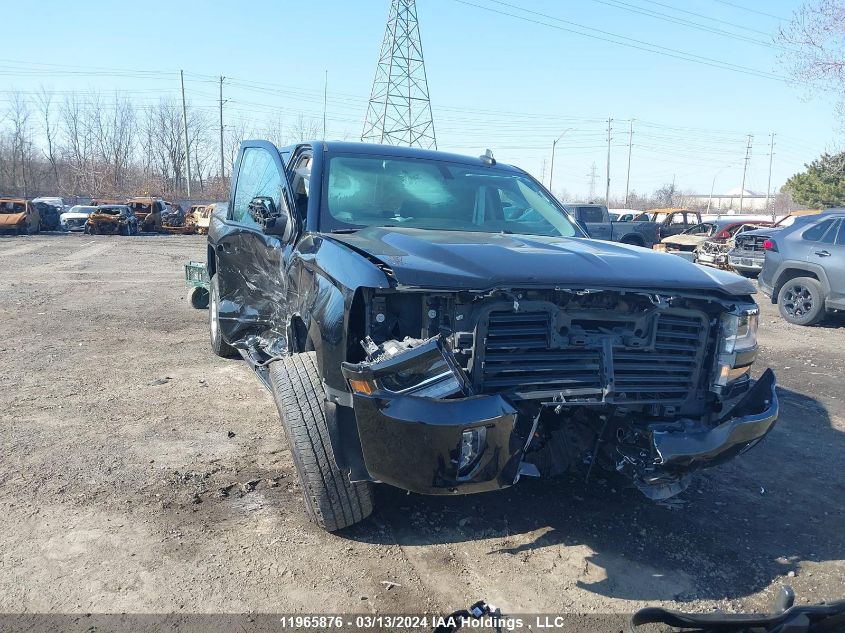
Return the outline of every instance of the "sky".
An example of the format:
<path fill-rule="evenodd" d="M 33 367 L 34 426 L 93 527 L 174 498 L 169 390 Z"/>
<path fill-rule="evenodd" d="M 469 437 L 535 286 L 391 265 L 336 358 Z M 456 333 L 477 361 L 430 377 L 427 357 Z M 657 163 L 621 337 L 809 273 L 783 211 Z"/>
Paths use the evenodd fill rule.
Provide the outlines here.
<path fill-rule="evenodd" d="M 596 164 L 595 198 L 604 196 L 607 153 L 607 118 L 611 118 L 610 196 L 625 197 L 630 124 L 633 118 L 630 189 L 645 194 L 673 180 L 681 191 L 724 193 L 740 186 L 748 133 L 754 135 L 745 189 L 766 193 L 771 132 L 776 134 L 772 168 L 772 190 L 824 151 L 838 147 L 839 130 L 832 99 L 786 81 L 786 70 L 773 37 L 801 3 L 794 0 L 416 0 L 438 148 L 476 156 L 491 148 L 498 161 L 519 165 L 548 185 L 552 142 L 564 133 L 556 149 L 553 190 L 575 200 L 588 198 L 591 167 Z M 245 122 L 259 130 L 270 120 L 292 126 L 300 115 L 322 122 L 324 80 L 328 72 L 327 139 L 359 139 L 389 10 L 389 0 L 254 0 L 247 2 L 149 0 L 128 3 L 100 0 L 23 2 L 0 0 L 0 12 L 4 17 L 4 45 L 0 53 L 0 111 L 12 92 L 48 89 L 60 99 L 70 92 L 120 90 L 143 104 L 179 95 L 179 69 L 184 70 L 187 100 L 216 119 L 220 75 L 224 79 L 224 125 Z"/>

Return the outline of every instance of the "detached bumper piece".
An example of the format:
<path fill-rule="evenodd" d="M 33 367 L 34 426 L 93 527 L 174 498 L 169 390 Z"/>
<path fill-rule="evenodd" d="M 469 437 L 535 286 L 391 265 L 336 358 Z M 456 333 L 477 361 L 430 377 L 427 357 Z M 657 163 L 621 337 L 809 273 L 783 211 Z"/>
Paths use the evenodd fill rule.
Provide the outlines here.
<path fill-rule="evenodd" d="M 465 376 L 442 341 L 436 338 L 423 341 L 390 342 L 379 348 L 368 348 L 374 361 L 360 364 L 345 363 L 341 369 L 353 392 L 354 409 L 366 468 L 373 479 L 421 494 L 439 494 L 481 492 L 513 485 L 518 478 L 525 441 L 516 434 L 518 411 L 499 395 L 472 396 Z"/>
<path fill-rule="evenodd" d="M 778 417 L 779 410 L 774 373 L 769 369 L 727 415 L 715 427 L 701 430 L 667 431 L 653 431 L 652 441 L 663 468 L 686 471 L 718 464 L 754 446 L 772 429 Z"/>

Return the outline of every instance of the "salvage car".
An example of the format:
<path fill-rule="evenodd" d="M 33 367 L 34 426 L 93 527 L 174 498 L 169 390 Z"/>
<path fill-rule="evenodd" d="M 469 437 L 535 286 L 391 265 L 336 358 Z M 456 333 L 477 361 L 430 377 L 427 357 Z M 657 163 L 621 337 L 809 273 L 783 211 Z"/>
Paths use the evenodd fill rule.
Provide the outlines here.
<path fill-rule="evenodd" d="M 45 231 L 54 231 L 60 229 L 60 216 L 64 211 L 64 203 L 61 197 L 39 197 L 32 200 L 32 204 L 38 209 L 40 220 L 40 230 Z"/>
<path fill-rule="evenodd" d="M 213 203 L 206 205 L 194 205 L 198 207 L 194 212 L 194 207 L 192 207 L 192 212 L 194 213 L 197 230 L 197 233 L 203 235 L 207 234 L 210 223 L 210 219 L 216 207 L 220 203 Z"/>
<path fill-rule="evenodd" d="M 580 203 L 576 204 L 564 203 L 563 208 L 567 211 L 576 219 L 591 238 L 618 242 L 643 247 L 651 248 L 660 238 L 660 227 L 658 223 L 648 221 L 632 222 L 618 222 L 614 221 L 605 205 L 589 203 L 590 204 Z"/>
<path fill-rule="evenodd" d="M 161 223 L 160 230 L 167 233 L 180 234 L 193 234 L 197 232 L 196 221 L 195 216 L 190 213 L 186 213 L 179 205 L 175 204 L 169 203 L 161 215 Z"/>
<path fill-rule="evenodd" d="M 694 471 L 726 461 L 758 443 L 771 430 L 779 411 L 772 370 L 753 380 L 758 314 L 753 284 L 739 276 L 678 260 L 667 275 L 665 255 L 628 245 L 589 239 L 555 197 L 523 169 L 498 163 L 491 153 L 475 158 L 409 147 L 316 141 L 278 149 L 268 141 L 242 142 L 233 174 L 229 208 L 213 215 L 208 236 L 209 328 L 212 351 L 221 357 L 242 356 L 275 399 L 312 521 L 331 532 L 365 519 L 373 510 L 372 484 L 379 482 L 417 493 L 448 495 L 489 491 L 511 486 L 524 476 L 553 476 L 575 470 L 616 473 L 651 499 L 665 499 L 685 490 Z M 514 206 L 531 210 L 516 216 L 505 211 Z"/>
<path fill-rule="evenodd" d="M 128 205 L 104 205 L 96 207 L 87 219 L 85 232 L 92 235 L 105 234 L 136 235 L 139 231 L 137 219 Z"/>
<path fill-rule="evenodd" d="M 751 278 L 757 277 L 763 266 L 765 255 L 764 243 L 782 229 L 790 227 L 797 221 L 804 221 L 819 213 L 819 210 L 806 210 L 790 213 L 770 227 L 746 232 L 736 238 L 734 246 L 728 253 L 728 263 L 731 268 L 744 276 Z"/>
<path fill-rule="evenodd" d="M 38 233 L 40 229 L 40 215 L 38 210 L 30 201 L 19 198 L 0 198 L 0 232 L 13 232 L 19 235 Z"/>
<path fill-rule="evenodd" d="M 162 222 L 162 213 L 168 208 L 169 204 L 160 198 L 150 197 L 134 197 L 127 199 L 125 204 L 128 205 L 137 219 L 141 230 L 157 232 L 160 231 Z"/>
<path fill-rule="evenodd" d="M 75 205 L 66 212 L 60 215 L 60 230 L 67 231 L 76 232 L 74 231 L 86 232 L 88 217 L 96 210 L 97 206 L 85 205 Z"/>
<path fill-rule="evenodd" d="M 797 221 L 768 238 L 764 244 L 766 254 L 764 264 L 758 280 L 761 291 L 777 304 L 782 317 L 790 323 L 801 325 L 813 325 L 822 321 L 830 311 L 845 310 L 845 208 L 834 208 L 806 221 Z"/>
<path fill-rule="evenodd" d="M 773 223 L 762 221 L 740 222 L 731 224 L 700 244 L 695 251 L 695 261 L 699 264 L 730 270 L 731 269 L 728 259 L 728 254 L 733 248 L 737 237 L 747 232 L 757 230 L 763 227 L 770 227 Z"/>
<path fill-rule="evenodd" d="M 659 234 L 660 238 L 664 238 L 682 233 L 692 227 L 702 223 L 701 213 L 683 208 L 663 208 L 650 210 L 639 214 L 632 220 L 635 222 L 651 222 L 656 223 L 659 227 Z"/>

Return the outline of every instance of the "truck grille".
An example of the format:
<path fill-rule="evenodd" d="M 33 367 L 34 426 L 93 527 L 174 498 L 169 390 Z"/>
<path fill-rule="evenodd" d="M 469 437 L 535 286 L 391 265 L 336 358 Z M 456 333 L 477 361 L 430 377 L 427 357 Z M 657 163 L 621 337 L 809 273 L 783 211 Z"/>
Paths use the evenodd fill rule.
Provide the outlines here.
<path fill-rule="evenodd" d="M 699 387 L 708 329 L 704 315 L 692 317 L 688 311 L 677 314 L 667 311 L 657 317 L 654 345 L 644 349 L 608 344 L 551 348 L 551 313 L 543 311 L 518 313 L 494 311 L 478 325 L 485 330 L 482 339 L 483 349 L 476 359 L 474 377 L 480 392 L 511 391 L 525 398 L 542 397 L 546 394 L 559 394 L 576 399 L 632 404 L 658 403 L 677 406 L 693 395 Z"/>
<path fill-rule="evenodd" d="M 769 237 L 764 236 L 737 236 L 735 243 L 735 250 L 764 253 L 765 251 L 763 244 Z"/>

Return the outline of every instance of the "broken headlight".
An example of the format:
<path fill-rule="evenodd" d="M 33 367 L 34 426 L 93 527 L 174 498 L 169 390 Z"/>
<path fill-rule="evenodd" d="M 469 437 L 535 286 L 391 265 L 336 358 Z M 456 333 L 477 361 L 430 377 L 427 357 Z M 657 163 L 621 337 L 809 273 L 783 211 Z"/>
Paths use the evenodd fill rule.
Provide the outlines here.
<path fill-rule="evenodd" d="M 721 328 L 720 345 L 716 377 L 713 386 L 717 392 L 730 383 L 747 376 L 757 344 L 757 334 L 759 309 L 755 306 L 735 313 L 723 314 L 721 318 Z M 737 355 L 751 352 L 751 357 L 745 354 L 745 360 L 741 362 L 742 367 L 737 367 Z"/>
<path fill-rule="evenodd" d="M 746 310 L 739 314 L 724 314 L 721 319 L 722 337 L 722 352 L 728 354 L 753 349 L 757 344 L 758 316 L 758 308 Z"/>
<path fill-rule="evenodd" d="M 451 352 L 439 338 L 424 340 L 406 338 L 402 341 L 388 341 L 378 346 L 368 338 L 363 342 L 371 361 L 355 365 L 343 364 L 343 372 L 354 392 L 370 394 L 377 390 L 390 393 L 433 398 L 441 398 L 459 394 L 469 395 L 469 382 L 464 372 L 457 364 Z"/>

